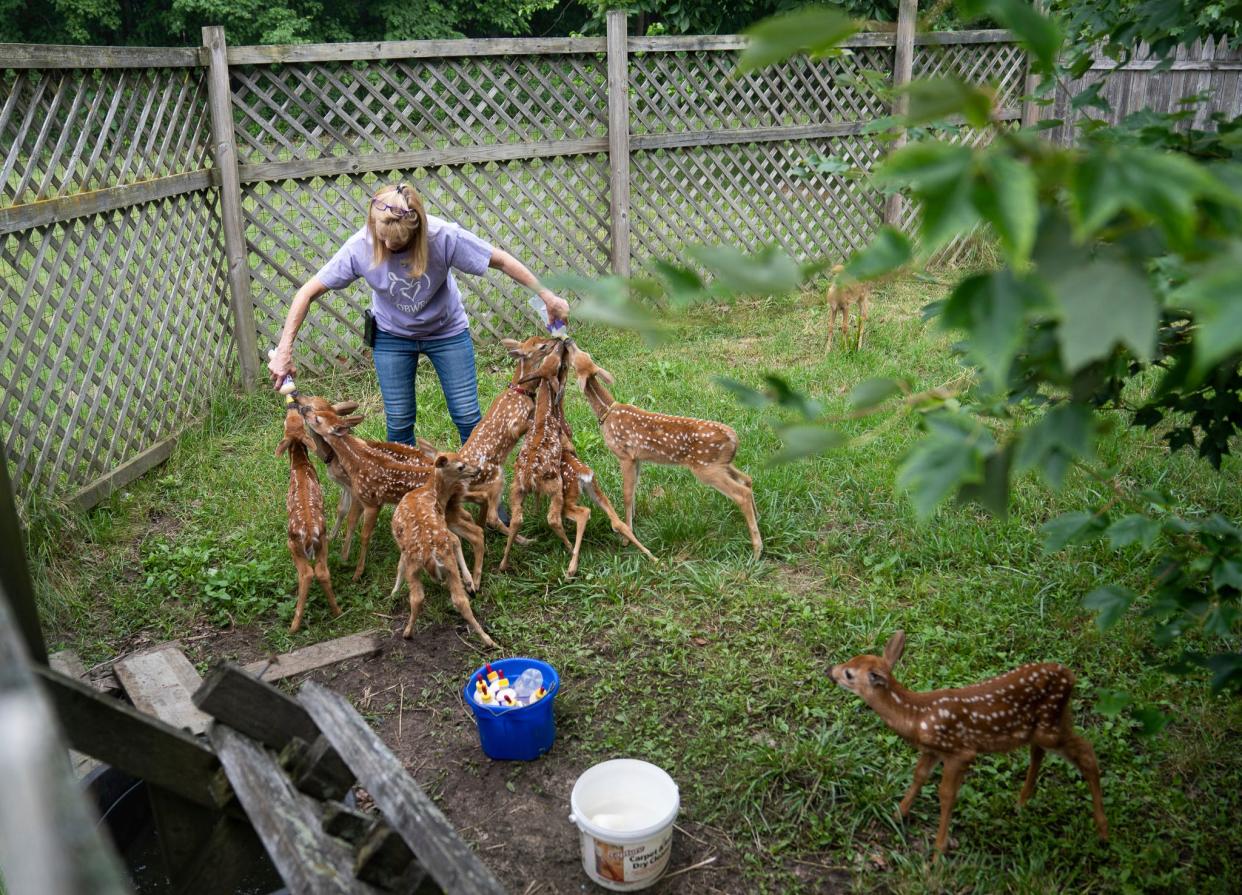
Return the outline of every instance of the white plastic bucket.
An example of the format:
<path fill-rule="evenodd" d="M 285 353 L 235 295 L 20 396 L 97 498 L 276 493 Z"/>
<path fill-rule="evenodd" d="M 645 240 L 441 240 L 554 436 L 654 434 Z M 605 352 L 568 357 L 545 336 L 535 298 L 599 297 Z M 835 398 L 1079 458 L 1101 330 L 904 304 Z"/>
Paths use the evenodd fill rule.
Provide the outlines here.
<path fill-rule="evenodd" d="M 645 888 L 656 882 L 668 865 L 674 821 L 679 809 L 679 790 L 671 777 L 659 767 L 641 760 L 615 759 L 592 766 L 578 778 L 572 790 L 570 820 L 579 828 L 583 867 L 588 876 L 599 885 L 615 891 L 632 891 Z"/>

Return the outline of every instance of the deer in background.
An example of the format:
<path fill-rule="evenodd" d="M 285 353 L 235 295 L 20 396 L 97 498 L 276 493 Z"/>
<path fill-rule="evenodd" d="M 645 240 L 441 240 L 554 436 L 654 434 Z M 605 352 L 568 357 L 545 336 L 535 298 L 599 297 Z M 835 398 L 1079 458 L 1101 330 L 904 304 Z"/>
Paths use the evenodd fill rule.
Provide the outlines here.
<path fill-rule="evenodd" d="M 570 546 L 562 524 L 563 492 L 561 476 L 562 444 L 558 407 L 562 392 L 561 368 L 565 344 L 558 340 L 534 374 L 527 378 L 537 382 L 534 416 L 514 465 L 514 477 L 509 497 L 511 518 L 505 547 L 499 567 L 500 571 L 507 571 L 510 551 L 521 525 L 524 499 L 529 493 L 544 495 L 549 498 L 548 523 L 574 555 L 570 565 L 576 569 L 577 550 Z M 582 527 L 579 522 L 578 543 L 580 547 Z"/>
<path fill-rule="evenodd" d="M 298 590 L 295 612 L 290 628 L 292 634 L 299 630 L 312 577 L 318 580 L 327 598 L 333 616 L 341 615 L 341 611 L 335 600 L 328 569 L 322 491 L 314 467 L 309 458 L 307 446 L 310 442 L 301 415 L 292 408 L 286 413 L 283 438 L 275 450 L 276 457 L 287 452 L 290 468 L 290 475 L 287 496 L 287 545 L 298 573 Z"/>
<path fill-rule="evenodd" d="M 952 811 L 965 773 L 979 753 L 1006 752 L 1029 745 L 1031 754 L 1029 770 L 1018 800 L 1021 807 L 1033 795 L 1041 763 L 1047 749 L 1060 753 L 1082 773 L 1092 793 L 1095 822 L 1100 839 L 1108 839 L 1108 828 L 1103 809 L 1098 762 L 1090 742 L 1074 733 L 1070 702 L 1075 679 L 1071 670 L 1054 663 L 1030 664 L 969 687 L 919 692 L 904 688 L 892 675 L 892 669 L 904 652 L 905 632 L 897 631 L 888 641 L 881 656 L 859 655 L 843 664 L 829 667 L 828 678 L 862 698 L 884 721 L 887 726 L 920 751 L 912 783 L 901 802 L 898 815 L 904 819 L 928 777 L 938 762 L 944 765 L 940 789 L 940 822 L 934 846 L 939 854 L 945 850 Z"/>
<path fill-rule="evenodd" d="M 500 522 L 497 513 L 504 487 L 504 465 L 514 446 L 530 427 L 535 404 L 535 387 L 531 383 L 559 369 L 561 360 L 560 340 L 535 336 L 520 343 L 512 339 L 503 339 L 502 343 L 518 363 L 509 386 L 496 397 L 459 452 L 466 462 L 480 470 L 475 482 L 469 486 L 466 499 L 482 505 L 482 523 L 508 534 L 509 528 Z"/>
<path fill-rule="evenodd" d="M 623 478 L 623 500 L 627 525 L 632 529 L 636 489 L 641 461 L 684 466 L 702 483 L 717 490 L 736 503 L 746 520 L 755 558 L 762 554 L 762 539 L 758 526 L 752 479 L 732 465 L 739 443 L 737 434 L 730 426 L 717 422 L 655 413 L 615 401 L 605 385 L 614 383 L 612 375 L 594 363 L 589 354 L 570 345 L 570 359 L 579 387 L 599 422 L 605 443 L 620 462 Z"/>
<path fill-rule="evenodd" d="M 857 304 L 859 313 L 858 332 L 854 346 L 856 350 L 860 350 L 863 342 L 864 327 L 868 317 L 871 285 L 850 281 L 842 282 L 843 265 L 837 264 L 831 268 L 832 276 L 825 296 L 829 313 L 827 350 L 832 351 L 835 323 L 840 316 L 840 329 L 843 342 L 849 339 L 849 309 L 851 304 Z"/>
<path fill-rule="evenodd" d="M 462 460 L 460 454 L 442 453 L 436 456 L 432 467 L 433 473 L 425 484 L 407 493 L 399 502 L 392 518 L 392 531 L 401 553 L 392 595 L 397 596 L 403 577 L 409 586 L 410 615 L 402 637 L 410 638 L 425 596 L 420 576 L 425 571 L 447 584 L 452 602 L 472 630 L 490 647 L 496 646 L 474 616 L 466 591 L 472 579 L 465 563 L 460 540 L 448 523 L 454 512 L 463 513 L 460 502 L 466 491 L 466 482 L 472 481 L 480 470 Z M 470 536 L 474 543 L 476 560 L 482 556 L 483 530 L 474 525 Z"/>
<path fill-rule="evenodd" d="M 329 476 L 341 490 L 334 526 L 327 536 L 329 542 L 336 538 L 341 525 L 352 505 L 352 483 L 344 466 L 321 435 L 308 429 L 314 453 L 325 463 Z M 367 445 L 400 461 L 428 465 L 434 461 L 437 451 L 426 439 L 418 438 L 415 446 L 392 442 L 364 439 Z M 331 403 L 320 397 L 311 396 L 302 398 L 304 404 L 314 410 L 331 410 L 342 417 L 352 413 L 359 407 L 358 403 L 353 401 Z M 344 562 L 348 557 L 353 533 L 353 523 L 347 526 L 340 556 Z"/>

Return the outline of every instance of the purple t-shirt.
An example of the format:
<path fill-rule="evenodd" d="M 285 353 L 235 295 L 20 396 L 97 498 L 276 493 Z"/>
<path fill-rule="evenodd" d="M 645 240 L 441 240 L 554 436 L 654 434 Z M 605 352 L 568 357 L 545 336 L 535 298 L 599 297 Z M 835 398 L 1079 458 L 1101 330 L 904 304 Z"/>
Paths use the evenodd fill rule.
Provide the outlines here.
<path fill-rule="evenodd" d="M 379 328 L 388 333 L 409 338 L 430 339 L 451 337 L 467 329 L 469 322 L 452 269 L 477 276 L 487 271 L 494 247 L 476 235 L 454 223 L 428 215 L 428 267 L 421 277 L 411 278 L 405 268 L 401 255 L 390 255 L 381 265 L 373 266 L 372 243 L 366 227 L 353 234 L 316 276 L 329 289 L 340 289 L 362 276 L 372 291 L 371 309 Z"/>

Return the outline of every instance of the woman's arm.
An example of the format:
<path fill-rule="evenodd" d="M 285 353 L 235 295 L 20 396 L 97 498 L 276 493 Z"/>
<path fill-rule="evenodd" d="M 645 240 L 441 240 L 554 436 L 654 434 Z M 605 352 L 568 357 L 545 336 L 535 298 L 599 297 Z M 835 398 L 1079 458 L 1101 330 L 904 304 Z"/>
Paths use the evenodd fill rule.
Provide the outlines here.
<path fill-rule="evenodd" d="M 306 282 L 296 293 L 286 316 L 280 341 L 276 348 L 268 366 L 274 386 L 278 386 L 285 375 L 291 375 L 296 371 L 292 361 L 292 349 L 299 328 L 307 316 L 312 301 L 329 289 L 316 275 Z"/>
<path fill-rule="evenodd" d="M 504 250 L 494 248 L 489 264 L 491 268 L 500 270 L 516 282 L 534 291 L 543 300 L 548 311 L 549 320 L 557 320 L 568 321 L 569 304 L 550 290 L 542 286 L 534 275 L 519 261 Z"/>

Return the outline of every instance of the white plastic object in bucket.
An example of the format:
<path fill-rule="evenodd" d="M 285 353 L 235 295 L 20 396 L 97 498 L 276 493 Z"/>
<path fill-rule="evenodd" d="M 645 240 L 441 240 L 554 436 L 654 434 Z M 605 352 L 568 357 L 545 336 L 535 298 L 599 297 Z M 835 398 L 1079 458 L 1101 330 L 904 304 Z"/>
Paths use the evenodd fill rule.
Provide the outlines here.
<path fill-rule="evenodd" d="M 666 772 L 651 763 L 633 759 L 615 759 L 592 766 L 578 778 L 572 790 L 570 820 L 579 828 L 583 867 L 588 876 L 599 885 L 615 891 L 632 891 L 645 888 L 657 881 L 668 865 L 674 821 L 679 809 L 679 788 Z"/>

